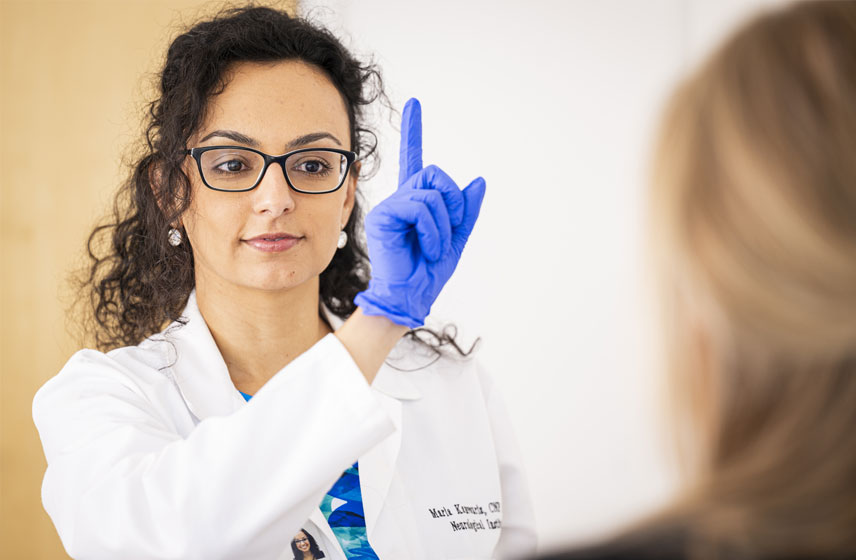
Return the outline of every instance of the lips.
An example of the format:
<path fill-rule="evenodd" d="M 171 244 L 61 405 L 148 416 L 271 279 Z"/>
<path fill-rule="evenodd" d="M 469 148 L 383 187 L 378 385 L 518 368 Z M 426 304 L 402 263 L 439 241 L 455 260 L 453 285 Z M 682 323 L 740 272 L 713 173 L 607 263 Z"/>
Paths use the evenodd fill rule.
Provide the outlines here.
<path fill-rule="evenodd" d="M 267 241 L 275 241 L 288 238 L 295 239 L 299 237 L 294 235 L 283 232 L 272 232 L 270 233 L 266 233 L 250 238 L 249 238 L 244 241 L 262 240 Z"/>
<path fill-rule="evenodd" d="M 300 242 L 303 238 L 283 232 L 272 232 L 263 234 L 244 240 L 248 245 L 260 251 L 268 253 L 282 252 L 291 248 Z"/>

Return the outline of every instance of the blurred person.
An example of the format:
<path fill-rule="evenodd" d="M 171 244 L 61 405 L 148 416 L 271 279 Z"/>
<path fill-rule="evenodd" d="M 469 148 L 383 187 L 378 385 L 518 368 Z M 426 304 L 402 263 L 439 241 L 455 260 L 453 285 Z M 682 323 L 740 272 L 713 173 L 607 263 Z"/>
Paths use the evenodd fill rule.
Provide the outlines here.
<path fill-rule="evenodd" d="M 638 558 L 743 559 L 856 558 L 856 2 L 820 1 L 800 3 L 763 14 L 740 29 L 679 87 L 667 108 L 654 161 L 649 226 L 662 308 L 668 385 L 674 412 L 672 424 L 687 476 L 686 486 L 673 505 L 626 530 L 604 544 L 546 557 L 551 559 Z"/>
<path fill-rule="evenodd" d="M 532 511 L 519 456 L 499 394 L 477 360 L 446 352 L 455 339 L 422 327 L 433 302 L 454 271 L 479 214 L 486 186 L 481 177 L 462 189 L 437 166 L 422 167 L 421 106 L 412 98 L 403 109 L 399 188 L 365 217 L 366 247 L 358 186 L 362 164 L 371 162 L 377 145 L 366 112 L 384 91 L 377 66 L 357 60 L 332 34 L 311 22 L 274 9 L 252 6 L 224 10 L 173 39 L 159 77 L 160 92 L 149 108 L 145 142 L 127 182 L 118 190 L 114 218 L 89 236 L 90 271 L 84 283 L 95 319 L 91 326 L 98 349 L 82 349 L 34 396 L 33 413 L 47 461 L 41 500 L 72 558 L 244 558 L 289 558 L 297 531 L 316 526 L 331 557 L 419 559 L 502 556 L 535 550 Z"/>

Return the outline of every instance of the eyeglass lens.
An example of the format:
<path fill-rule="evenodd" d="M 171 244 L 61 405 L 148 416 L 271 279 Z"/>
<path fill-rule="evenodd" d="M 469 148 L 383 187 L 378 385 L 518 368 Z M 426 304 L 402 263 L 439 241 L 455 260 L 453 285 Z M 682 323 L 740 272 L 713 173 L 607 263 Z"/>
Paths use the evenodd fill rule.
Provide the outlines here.
<path fill-rule="evenodd" d="M 228 190 L 242 190 L 251 188 L 258 180 L 264 168 L 264 157 L 257 153 L 239 148 L 223 148 L 202 152 L 200 159 L 201 169 L 205 182 L 214 188 Z M 342 183 L 347 167 L 347 159 L 343 154 L 321 150 L 295 153 L 286 158 L 284 165 L 288 179 L 295 189 L 308 192 L 323 192 L 335 189 Z"/>

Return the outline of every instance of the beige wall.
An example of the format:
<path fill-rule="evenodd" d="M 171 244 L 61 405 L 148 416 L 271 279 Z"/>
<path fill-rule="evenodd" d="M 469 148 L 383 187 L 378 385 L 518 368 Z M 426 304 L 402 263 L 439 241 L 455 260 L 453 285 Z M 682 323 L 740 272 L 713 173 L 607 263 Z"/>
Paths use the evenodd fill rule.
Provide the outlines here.
<path fill-rule="evenodd" d="M 64 309 L 69 292 L 65 278 L 81 260 L 84 241 L 95 220 L 101 216 L 122 174 L 120 163 L 124 148 L 135 140 L 143 100 L 149 96 L 147 73 L 153 72 L 164 55 L 166 44 L 175 31 L 218 5 L 197 0 L 149 1 L 101 0 L 86 1 L 0 1 L 0 264 L 0 441 L 0 557 L 19 559 L 67 558 L 50 521 L 40 504 L 40 483 L 46 465 L 31 415 L 31 402 L 36 389 L 57 372 L 77 347 L 66 329 Z M 279 2 L 278 6 L 293 7 L 296 1 Z"/>

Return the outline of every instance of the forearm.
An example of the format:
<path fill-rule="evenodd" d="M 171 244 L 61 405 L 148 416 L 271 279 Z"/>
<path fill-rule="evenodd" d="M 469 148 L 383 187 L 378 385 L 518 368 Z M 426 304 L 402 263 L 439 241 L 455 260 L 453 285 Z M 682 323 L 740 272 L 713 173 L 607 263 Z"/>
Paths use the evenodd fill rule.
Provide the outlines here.
<path fill-rule="evenodd" d="M 394 323 L 385 317 L 365 315 L 359 307 L 348 320 L 334 333 L 345 347 L 365 377 L 370 385 L 386 357 L 395 346 L 401 337 L 407 332 L 408 328 Z"/>

